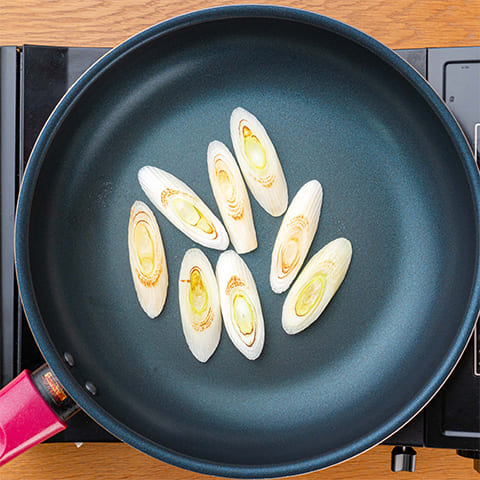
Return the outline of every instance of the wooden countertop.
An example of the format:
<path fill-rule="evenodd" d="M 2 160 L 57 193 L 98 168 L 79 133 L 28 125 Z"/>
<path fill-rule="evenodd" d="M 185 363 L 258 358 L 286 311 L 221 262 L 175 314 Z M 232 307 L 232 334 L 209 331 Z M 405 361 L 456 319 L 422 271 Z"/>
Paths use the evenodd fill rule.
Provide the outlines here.
<path fill-rule="evenodd" d="M 221 5 L 247 3 L 271 3 L 306 9 L 332 17 L 360 29 L 393 48 L 408 48 L 480 45 L 480 0 L 294 0 L 258 1 L 164 0 L 145 0 L 141 2 L 133 0 L 1 0 L 0 5 L 0 45 L 36 44 L 76 46 L 114 46 L 139 31 L 155 23 L 192 10 Z"/>
<path fill-rule="evenodd" d="M 79 46 L 113 46 L 146 27 L 176 15 L 197 9 L 225 4 L 248 2 L 226 2 L 203 0 L 145 0 L 141 2 L 133 0 L 1 0 L 0 5 L 0 45 L 16 45 L 29 44 Z M 276 3 L 314 11 L 345 22 L 368 33 L 392 48 L 409 48 L 480 45 L 480 0 L 279 0 L 272 2 L 257 1 L 256 3 Z M 212 477 L 191 473 L 150 458 L 123 444 L 86 444 L 79 448 L 72 444 L 44 444 L 38 446 L 0 469 L 0 480 L 65 480 L 176 479 L 207 479 Z M 480 478 L 473 468 L 472 461 L 458 457 L 453 450 L 418 449 L 417 470 L 415 474 L 390 472 L 390 447 L 379 446 L 354 459 L 326 470 L 296 477 L 307 480 L 368 479 L 476 480 Z"/>

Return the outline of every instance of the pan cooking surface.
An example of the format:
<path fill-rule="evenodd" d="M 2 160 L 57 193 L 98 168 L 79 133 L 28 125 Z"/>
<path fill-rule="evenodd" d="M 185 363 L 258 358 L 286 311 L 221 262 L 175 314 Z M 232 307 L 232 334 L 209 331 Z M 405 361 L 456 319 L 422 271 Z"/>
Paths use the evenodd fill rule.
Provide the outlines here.
<path fill-rule="evenodd" d="M 119 59 L 91 83 L 62 120 L 45 153 L 33 199 L 29 230 L 29 260 L 38 308 L 59 356 L 70 351 L 77 362 L 71 373 L 80 386 L 72 394 L 80 404 L 91 402 L 80 390 L 87 379 L 95 384 L 98 391 L 92 413 L 105 411 L 123 425 L 113 432 L 133 444 L 138 441 L 130 432 L 141 433 L 142 448 L 152 454 L 191 468 L 220 473 L 195 461 L 239 466 L 229 475 L 293 473 L 334 463 L 379 442 L 419 409 L 418 399 L 435 378 L 463 325 L 476 268 L 476 220 L 470 187 L 460 156 L 440 119 L 413 85 L 388 64 L 363 47 L 333 32 L 282 19 L 246 18 L 194 24 L 154 39 Z M 223 329 L 220 346 L 207 364 L 199 364 L 189 351 L 182 333 L 177 296 L 178 275 L 184 251 L 196 245 L 171 225 L 150 203 L 137 183 L 137 170 L 149 164 L 173 173 L 192 187 L 219 217 L 208 179 L 206 159 L 207 144 L 216 138 L 231 148 L 229 116 L 240 105 L 256 115 L 269 133 L 282 163 L 289 188 L 289 200 L 310 179 L 317 178 L 324 187 L 324 201 L 318 230 L 307 260 L 333 238 L 344 236 L 353 243 L 353 259 L 346 279 L 327 309 L 313 326 L 292 338 L 281 329 L 281 308 L 286 294 L 274 295 L 269 285 L 270 254 L 282 218 L 269 217 L 250 196 L 260 247 L 244 257 L 256 280 L 265 317 L 266 339 L 262 357 L 251 363 L 236 350 Z M 148 318 L 138 305 L 129 268 L 127 242 L 129 210 L 134 200 L 143 200 L 153 208 L 162 231 L 169 272 L 169 292 L 164 312 L 155 321 Z M 214 266 L 220 252 L 201 247 Z M 171 451 L 190 457 L 193 461 L 167 457 Z M 246 468 L 264 465 L 264 471 L 250 471 Z M 268 470 L 290 463 L 284 470 Z"/>

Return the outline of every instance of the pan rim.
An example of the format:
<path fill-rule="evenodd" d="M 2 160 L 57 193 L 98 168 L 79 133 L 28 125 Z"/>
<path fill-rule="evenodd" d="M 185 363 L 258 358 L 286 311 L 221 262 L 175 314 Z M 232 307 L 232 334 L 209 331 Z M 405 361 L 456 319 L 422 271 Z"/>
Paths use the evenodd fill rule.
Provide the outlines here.
<path fill-rule="evenodd" d="M 104 428 L 123 441 L 154 457 L 177 466 L 202 473 L 227 477 L 252 478 L 276 477 L 299 474 L 331 466 L 358 455 L 380 443 L 400 428 L 421 410 L 442 386 L 460 358 L 472 333 L 480 306 L 478 245 L 480 185 L 478 171 L 463 133 L 441 98 L 415 70 L 385 45 L 353 27 L 328 17 L 304 10 L 270 5 L 235 5 L 198 10 L 157 24 L 135 35 L 108 52 L 86 71 L 68 91 L 53 111 L 41 132 L 31 153 L 19 194 L 15 223 L 15 262 L 19 291 L 27 319 L 36 341 L 46 360 L 66 390 L 82 409 Z M 29 251 L 29 222 L 36 182 L 52 138 L 70 109 L 95 79 L 99 75 L 132 50 L 153 39 L 199 23 L 243 18 L 260 18 L 268 20 L 286 20 L 328 30 L 360 45 L 394 68 L 414 86 L 442 122 L 466 170 L 473 201 L 477 246 L 474 271 L 475 277 L 463 324 L 456 338 L 452 340 L 453 346 L 429 382 L 410 404 L 374 432 L 352 444 L 324 455 L 285 464 L 247 466 L 243 465 L 218 464 L 174 452 L 146 438 L 117 421 L 96 402 L 73 376 L 55 349 L 42 318 L 35 296 L 35 290 L 30 272 Z"/>

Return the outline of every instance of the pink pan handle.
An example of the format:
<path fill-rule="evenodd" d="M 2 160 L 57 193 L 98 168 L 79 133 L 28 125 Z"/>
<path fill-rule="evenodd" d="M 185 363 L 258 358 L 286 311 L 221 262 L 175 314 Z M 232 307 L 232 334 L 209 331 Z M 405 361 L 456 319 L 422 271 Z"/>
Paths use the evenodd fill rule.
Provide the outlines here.
<path fill-rule="evenodd" d="M 63 402 L 73 403 L 67 395 L 50 369 L 45 365 L 32 374 L 28 370 L 24 370 L 21 374 L 0 390 L 0 465 L 3 465 L 21 453 L 66 428 L 65 415 L 55 413 L 55 405 L 61 406 Z"/>

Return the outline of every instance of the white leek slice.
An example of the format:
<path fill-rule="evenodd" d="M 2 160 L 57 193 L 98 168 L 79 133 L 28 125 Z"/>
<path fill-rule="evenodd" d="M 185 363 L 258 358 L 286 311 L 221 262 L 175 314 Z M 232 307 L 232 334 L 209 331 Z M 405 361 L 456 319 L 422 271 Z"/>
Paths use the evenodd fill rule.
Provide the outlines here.
<path fill-rule="evenodd" d="M 265 336 L 264 323 L 260 301 L 254 279 L 246 264 L 236 252 L 230 250 L 221 254 L 217 262 L 216 273 L 219 290 L 221 307 L 223 319 L 227 333 L 235 347 L 249 360 L 255 360 L 262 352 Z"/>
<path fill-rule="evenodd" d="M 276 217 L 282 215 L 288 207 L 288 190 L 284 174 L 275 149 L 265 129 L 256 117 L 241 107 L 237 107 L 231 114 L 230 127 L 232 141 L 237 159 L 248 187 L 260 205 L 270 214 Z"/>
<path fill-rule="evenodd" d="M 129 257 L 132 276 L 139 303 L 149 317 L 154 318 L 160 314 L 165 303 L 168 285 L 168 275 L 167 266 L 163 243 L 158 224 L 152 211 L 146 204 L 136 200 L 131 208 L 128 231 L 128 239 Z"/>
<path fill-rule="evenodd" d="M 207 157 L 209 177 L 215 199 L 235 250 L 240 254 L 249 252 L 257 248 L 257 240 L 249 198 L 241 173 L 233 156 L 225 145 L 218 141 L 213 141 L 208 145 Z"/>
<path fill-rule="evenodd" d="M 270 277 L 270 282 L 272 290 L 277 293 L 281 293 L 288 289 L 302 266 L 312 242 L 317 228 L 321 210 L 323 194 L 322 185 L 316 180 L 310 180 L 300 189 L 292 201 L 282 221 L 274 246 L 272 254 Z"/>
<path fill-rule="evenodd" d="M 228 247 L 229 241 L 228 235 L 223 225 L 202 200 L 185 183 L 166 171 L 150 166 L 145 166 L 138 171 L 138 178 L 141 186 L 146 195 L 165 217 L 181 231 L 194 241 L 206 247 L 220 250 L 224 250 Z"/>
<path fill-rule="evenodd" d="M 208 259 L 202 251 L 196 248 L 192 248 L 185 253 L 181 266 L 179 278 L 179 302 L 183 331 L 188 347 L 197 360 L 205 363 L 215 351 L 219 343 L 222 325 L 217 282 L 213 269 Z"/>
<path fill-rule="evenodd" d="M 322 313 L 340 286 L 346 274 L 351 261 L 352 249 L 351 242 L 344 238 L 339 238 L 329 243 L 311 258 L 298 277 L 291 288 L 284 303 L 282 313 L 282 325 L 287 334 L 297 334 L 312 324 Z"/>

